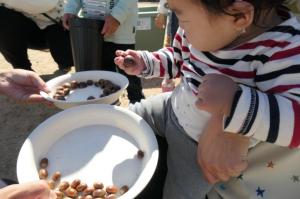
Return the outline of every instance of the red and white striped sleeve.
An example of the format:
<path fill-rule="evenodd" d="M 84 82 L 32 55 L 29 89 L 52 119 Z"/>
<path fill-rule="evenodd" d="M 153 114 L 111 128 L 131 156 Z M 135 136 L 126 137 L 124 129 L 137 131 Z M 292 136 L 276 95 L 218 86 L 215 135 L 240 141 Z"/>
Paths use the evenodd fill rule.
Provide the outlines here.
<path fill-rule="evenodd" d="M 159 77 L 166 77 L 170 79 L 176 78 L 180 76 L 180 73 L 181 67 L 183 63 L 183 55 L 188 56 L 187 52 L 183 52 L 182 48 L 183 49 L 188 49 L 188 47 L 185 39 L 181 39 L 184 37 L 184 33 L 182 29 L 179 29 L 174 39 L 173 43 L 173 47 L 171 47 L 163 48 L 155 52 L 141 51 L 140 52 L 141 55 L 146 65 L 146 69 L 143 73 L 142 76 L 146 78 Z"/>
<path fill-rule="evenodd" d="M 252 88 L 247 86 L 241 85 L 241 90 L 236 93 L 232 106 L 231 113 L 224 121 L 224 130 L 227 132 L 236 133 L 255 138 L 255 139 L 283 146 L 294 148 L 300 147 L 300 60 L 300 47 L 299 42 L 295 42 L 270 56 L 267 62 L 257 67 L 255 82 L 257 88 Z"/>

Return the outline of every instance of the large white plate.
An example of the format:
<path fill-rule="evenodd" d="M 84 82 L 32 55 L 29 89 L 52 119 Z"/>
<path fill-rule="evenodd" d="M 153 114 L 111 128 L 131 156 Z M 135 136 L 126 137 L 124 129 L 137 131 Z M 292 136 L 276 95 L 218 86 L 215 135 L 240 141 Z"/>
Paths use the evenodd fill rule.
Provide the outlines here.
<path fill-rule="evenodd" d="M 158 148 L 155 136 L 152 130 L 142 118 L 134 113 L 124 108 L 108 105 L 91 104 L 93 105 L 84 105 L 65 110 L 51 117 L 39 125 L 29 136 L 24 143 L 20 151 L 17 162 L 17 176 L 20 183 L 38 180 L 39 161 L 44 157 L 49 158 L 49 175 L 59 170 L 62 174 L 62 181 L 71 181 L 78 178 L 85 182 L 90 186 L 96 181 L 101 181 L 106 185 L 116 185 L 120 187 L 127 184 L 130 188 L 128 192 L 119 198 L 124 199 L 132 199 L 140 193 L 150 180 L 155 170 L 158 159 Z M 144 159 L 138 159 L 136 155 L 139 148 L 145 152 Z"/>
<path fill-rule="evenodd" d="M 116 72 L 104 71 L 84 71 L 82 72 L 78 72 L 71 74 L 66 74 L 52 79 L 46 83 L 51 92 L 50 93 L 46 93 L 42 91 L 40 93 L 45 99 L 49 101 L 54 103 L 58 108 L 65 109 L 76 106 L 86 104 L 97 104 L 95 103 L 104 104 L 111 104 L 117 101 L 120 96 L 127 87 L 129 83 L 126 77 Z M 85 82 L 88 80 L 98 81 L 100 79 L 109 80 L 116 85 L 120 86 L 120 90 L 107 96 L 103 97 L 99 97 L 102 93 L 102 89 L 98 87 L 98 88 L 93 85 L 82 89 L 75 89 L 68 97 L 66 101 L 53 99 L 52 95 L 53 96 L 56 91 L 57 87 L 62 85 L 67 82 L 71 82 L 71 81 L 75 80 L 79 82 L 83 81 Z M 97 99 L 90 100 L 86 100 L 89 96 L 93 96 Z"/>

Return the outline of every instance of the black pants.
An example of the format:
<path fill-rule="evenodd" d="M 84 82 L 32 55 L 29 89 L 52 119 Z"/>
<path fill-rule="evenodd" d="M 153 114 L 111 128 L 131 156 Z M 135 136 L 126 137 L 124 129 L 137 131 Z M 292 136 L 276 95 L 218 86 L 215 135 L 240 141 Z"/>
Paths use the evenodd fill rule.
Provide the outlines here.
<path fill-rule="evenodd" d="M 177 30 L 179 26 L 178 23 L 178 19 L 174 12 L 172 12 L 171 15 L 171 41 L 173 41 L 175 37 Z"/>
<path fill-rule="evenodd" d="M 121 50 L 134 49 L 136 45 L 132 44 L 117 44 L 110 42 L 104 42 L 102 52 L 103 52 L 102 59 L 102 68 L 103 70 L 112 71 L 116 72 L 117 71 L 124 75 L 128 78 L 129 82 L 129 85 L 127 89 L 128 97 L 131 103 L 139 102 L 140 100 L 144 98 L 144 94 L 143 96 L 141 81 L 139 77 L 126 74 L 125 72 L 117 67 L 114 62 L 114 58 L 116 57 L 115 52 L 117 50 Z"/>
<path fill-rule="evenodd" d="M 59 24 L 50 25 L 44 29 L 40 29 L 36 24 L 36 23 L 19 12 L 0 6 L 0 51 L 8 62 L 15 68 L 19 68 L 31 70 L 31 64 L 28 58 L 27 49 L 30 48 L 42 50 L 43 49 L 50 49 L 50 52 L 53 58 L 58 65 L 60 69 L 67 68 L 73 66 L 73 62 L 69 36 L 69 32 L 64 30 L 62 26 Z"/>

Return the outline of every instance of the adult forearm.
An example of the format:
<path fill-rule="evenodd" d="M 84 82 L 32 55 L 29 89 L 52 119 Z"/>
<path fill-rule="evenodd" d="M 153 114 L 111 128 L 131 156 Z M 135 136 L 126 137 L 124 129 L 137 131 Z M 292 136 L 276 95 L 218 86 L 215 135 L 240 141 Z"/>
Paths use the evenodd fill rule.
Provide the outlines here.
<path fill-rule="evenodd" d="M 42 199 L 56 199 L 56 195 L 53 190 L 52 192 L 50 189 L 46 181 L 36 181 L 38 182 L 33 182 L 22 184 L 17 184 L 8 186 L 4 188 L 0 189 L 0 198 L 3 199 L 31 199 L 35 198 Z"/>
<path fill-rule="evenodd" d="M 5 187 L 1 189 L 0 190 L 0 198 L 3 199 L 15 199 L 19 198 L 20 192 L 18 188 L 18 185 L 11 185 L 6 187 Z"/>

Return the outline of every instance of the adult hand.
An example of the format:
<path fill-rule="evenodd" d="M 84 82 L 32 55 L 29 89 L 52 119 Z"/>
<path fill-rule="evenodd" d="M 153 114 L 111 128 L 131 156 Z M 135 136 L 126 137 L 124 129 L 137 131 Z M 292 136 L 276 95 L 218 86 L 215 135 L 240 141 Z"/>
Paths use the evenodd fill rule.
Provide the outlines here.
<path fill-rule="evenodd" d="M 117 30 L 120 25 L 120 22 L 112 16 L 110 15 L 109 15 L 105 17 L 105 20 L 103 28 L 101 32 L 102 35 L 104 35 L 104 37 L 110 36 L 112 34 Z"/>
<path fill-rule="evenodd" d="M 32 182 L 28 183 L 11 185 L 4 188 L 0 189 L 0 198 L 3 199 L 57 199 L 56 194 L 52 191 L 50 189 L 46 181 L 38 181 L 36 182 Z"/>
<path fill-rule="evenodd" d="M 197 108 L 211 113 L 212 114 L 222 114 L 225 116 L 229 116 L 234 96 L 236 92 L 239 88 L 238 84 L 228 77 L 224 75 L 218 74 L 209 74 L 202 78 L 203 82 L 199 85 L 198 90 L 198 96 L 197 94 L 198 99 L 196 103 Z"/>
<path fill-rule="evenodd" d="M 117 50 L 116 52 L 116 56 L 117 56 L 114 61 L 117 66 L 118 64 L 118 67 L 126 72 L 127 74 L 132 75 L 140 75 L 145 68 L 146 67 L 144 62 L 140 55 L 137 51 L 129 50 L 125 51 Z"/>
<path fill-rule="evenodd" d="M 163 14 L 157 14 L 156 18 L 155 19 L 155 23 L 156 27 L 160 29 L 164 29 L 166 26 L 166 16 Z"/>
<path fill-rule="evenodd" d="M 70 24 L 70 20 L 75 17 L 75 15 L 70 13 L 65 13 L 63 16 L 62 20 L 63 24 L 63 27 L 68 30 L 69 30 Z"/>
<path fill-rule="evenodd" d="M 0 73 L 0 94 L 3 94 L 14 99 L 18 101 L 25 102 L 45 102 L 45 99 L 41 96 L 39 95 L 39 91 L 42 91 L 49 92 L 49 91 L 44 81 L 35 73 L 31 71 L 19 69 L 15 69 L 8 72 Z"/>
<path fill-rule="evenodd" d="M 200 136 L 198 143 L 197 156 L 197 160 L 207 181 L 212 184 L 216 183 L 220 181 L 228 181 L 232 177 L 236 177 L 240 175 L 242 171 L 246 169 L 248 165 L 247 160 L 247 156 L 249 144 L 249 138 L 241 136 L 241 135 L 224 132 L 222 128 L 223 124 L 223 115 L 212 115 L 205 129 Z"/>

